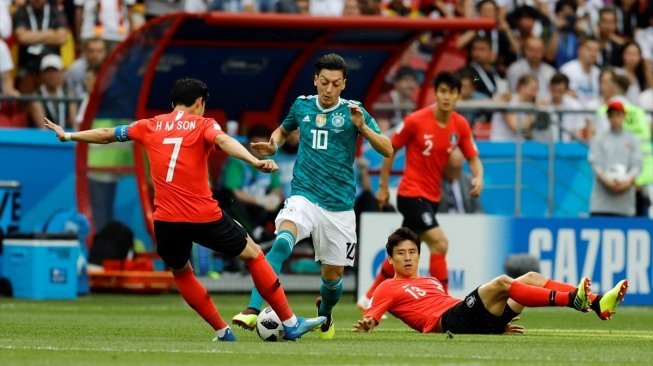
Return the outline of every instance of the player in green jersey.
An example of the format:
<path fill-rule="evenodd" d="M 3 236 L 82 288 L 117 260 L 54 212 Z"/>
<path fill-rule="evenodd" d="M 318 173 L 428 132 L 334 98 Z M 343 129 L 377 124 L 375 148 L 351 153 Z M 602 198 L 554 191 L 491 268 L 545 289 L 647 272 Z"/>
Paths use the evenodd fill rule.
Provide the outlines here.
<path fill-rule="evenodd" d="M 374 149 L 385 157 L 389 157 L 392 152 L 390 140 L 382 134 L 375 120 L 358 102 L 344 99 L 339 96 L 346 86 L 347 66 L 343 58 L 336 54 L 328 54 L 318 59 L 315 65 L 314 84 L 317 89 L 317 95 L 298 97 L 280 127 L 275 130 L 268 142 L 256 143 L 251 146 L 264 156 L 274 155 L 290 133 L 299 128 L 300 132 L 300 142 L 297 160 L 294 166 L 290 195 L 276 219 L 276 240 L 266 257 L 278 274 L 283 263 L 290 255 L 295 243 L 312 235 L 316 261 L 321 261 L 321 280 L 320 297 L 317 302 L 319 314 L 328 318 L 320 330 L 320 338 L 329 339 L 334 337 L 335 329 L 333 325 L 332 310 L 340 298 L 343 289 L 342 278 L 345 266 L 353 265 L 356 242 L 354 204 L 356 183 L 353 168 L 358 136 L 366 138 Z M 257 315 L 262 306 L 262 298 L 254 288 L 248 308 L 233 318 L 233 323 L 248 329 L 254 329 Z"/>

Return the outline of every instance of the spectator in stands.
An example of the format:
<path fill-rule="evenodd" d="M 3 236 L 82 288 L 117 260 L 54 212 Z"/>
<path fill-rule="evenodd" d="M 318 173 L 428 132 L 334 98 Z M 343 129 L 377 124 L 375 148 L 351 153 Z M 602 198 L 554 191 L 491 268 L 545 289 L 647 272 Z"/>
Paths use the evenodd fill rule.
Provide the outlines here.
<path fill-rule="evenodd" d="M 374 115 L 379 126 L 384 133 L 389 131 L 401 123 L 406 115 L 414 110 L 416 99 L 416 94 L 419 88 L 417 71 L 408 66 L 402 66 L 395 72 L 393 89 L 379 97 L 376 103 L 382 103 L 388 105 L 383 109 L 375 110 Z"/>
<path fill-rule="evenodd" d="M 154 18 L 160 16 L 176 12 L 182 12 L 184 9 L 184 2 L 175 0 L 144 0 L 145 8 L 145 17 L 147 21 Z"/>
<path fill-rule="evenodd" d="M 590 215 L 595 216 L 634 216 L 636 212 L 635 207 L 635 179 L 641 170 L 642 157 L 639 141 L 633 134 L 624 130 L 623 126 L 625 115 L 624 105 L 618 101 L 612 101 L 607 106 L 607 113 L 610 124 L 610 129 L 596 136 L 592 141 L 588 155 L 588 159 L 595 174 L 594 184 L 590 200 Z"/>
<path fill-rule="evenodd" d="M 381 9 L 380 0 L 359 0 L 359 3 L 362 15 L 381 15 Z"/>
<path fill-rule="evenodd" d="M 537 97 L 545 100 L 549 98 L 549 83 L 552 77 L 556 72 L 555 68 L 544 62 L 544 45 L 542 39 L 535 37 L 531 37 L 524 40 L 523 58 L 511 64 L 507 71 L 506 76 L 511 93 L 515 93 L 517 89 L 517 82 L 522 75 L 529 74 L 535 77 L 538 81 L 539 88 Z"/>
<path fill-rule="evenodd" d="M 96 79 L 100 69 L 100 65 L 95 66 L 90 66 L 86 68 L 85 73 L 84 82 L 83 80 L 85 90 L 89 91 L 84 97 L 75 115 L 75 129 L 79 131 L 79 125 L 83 122 L 83 118 L 90 98 L 89 93 L 93 88 L 95 84 Z M 90 145 L 88 149 L 91 149 Z"/>
<path fill-rule="evenodd" d="M 652 130 L 645 113 L 639 106 L 629 103 L 625 95 L 627 89 L 629 84 L 627 77 L 617 73 L 613 68 L 605 68 L 601 74 L 601 89 L 606 105 L 616 101 L 623 105 L 625 116 L 623 123 L 623 129 L 635 135 L 640 143 L 640 149 L 642 153 L 642 165 L 640 173 L 635 182 L 637 189 L 636 195 L 637 215 L 642 216 L 647 215 L 650 204 L 650 200 L 653 195 L 653 146 L 651 142 Z M 610 122 L 607 115 L 607 106 L 604 104 L 597 112 L 596 130 L 598 135 L 610 129 Z"/>
<path fill-rule="evenodd" d="M 623 72 L 630 82 L 630 86 L 626 94 L 627 97 L 630 102 L 636 104 L 638 103 L 640 93 L 644 90 L 653 86 L 653 70 L 650 63 L 642 57 L 642 52 L 638 44 L 632 41 L 623 44 L 622 55 Z"/>
<path fill-rule="evenodd" d="M 514 36 L 510 27 L 505 18 L 505 14 L 500 13 L 497 5 L 494 0 L 481 0 L 476 5 L 476 13 L 480 18 L 496 20 L 497 27 L 490 30 L 477 30 L 479 31 L 470 30 L 466 31 L 459 36 L 456 42 L 457 49 L 466 49 L 475 36 L 487 38 L 491 41 L 492 52 L 496 62 L 496 66 L 499 73 L 504 74 L 508 66 L 516 59 L 516 55 L 521 48 L 519 43 Z"/>
<path fill-rule="evenodd" d="M 275 5 L 275 11 L 279 13 L 283 13 L 302 14 L 309 15 L 309 0 L 278 0 Z"/>
<path fill-rule="evenodd" d="M 459 101 L 489 100 L 488 96 L 476 90 L 475 75 L 468 69 L 463 69 L 458 72 L 458 75 L 461 81 L 461 87 Z M 485 113 L 468 111 L 470 112 L 460 112 L 472 126 L 478 123 L 486 123 L 490 121 L 491 117 L 491 113 Z"/>
<path fill-rule="evenodd" d="M 12 22 L 10 8 L 13 0 L 0 0 L 0 40 L 7 40 L 12 34 Z"/>
<path fill-rule="evenodd" d="M 547 104 L 551 107 L 550 120 L 551 137 L 555 140 L 569 142 L 567 141 L 583 140 L 583 137 L 587 122 L 585 118 L 582 114 L 568 113 L 557 113 L 558 110 L 579 110 L 583 108 L 576 98 L 569 94 L 569 79 L 565 74 L 557 73 L 551 79 L 549 84 L 550 92 L 550 102 Z"/>
<path fill-rule="evenodd" d="M 72 127 L 74 124 L 74 116 L 71 104 L 63 101 L 57 101 L 49 100 L 48 98 L 56 99 L 67 97 L 63 75 L 64 70 L 62 58 L 59 55 L 51 54 L 43 57 L 41 61 L 41 79 L 42 83 L 37 90 L 37 95 L 46 98 L 40 101 L 30 102 L 27 110 L 33 125 L 40 128 L 44 128 L 43 116 L 51 120 L 66 124 L 61 127 Z"/>
<path fill-rule="evenodd" d="M 628 40 L 633 40 L 637 29 L 646 27 L 648 20 L 646 16 L 647 11 L 651 11 L 653 9 L 647 9 L 647 5 L 651 8 L 651 4 L 650 0 L 614 0 L 615 9 L 615 13 L 617 17 L 617 33 Z"/>
<path fill-rule="evenodd" d="M 49 4 L 47 0 L 28 0 L 26 4 L 17 9 L 13 19 L 15 36 L 19 44 L 19 59 L 18 66 L 19 90 L 23 93 L 32 92 L 38 88 L 41 59 L 46 55 L 52 54 L 60 55 L 59 47 L 65 43 L 67 36 L 67 24 L 64 14 Z"/>
<path fill-rule="evenodd" d="M 361 15 L 361 9 L 360 4 L 358 0 L 344 0 L 343 12 L 342 15 L 345 16 L 357 16 Z"/>
<path fill-rule="evenodd" d="M 465 159 L 461 151 L 457 148 L 451 152 L 446 168 L 443 173 L 441 185 L 442 190 L 441 197 L 438 207 L 438 213 L 445 213 L 466 214 L 475 213 L 483 213 L 483 209 L 480 200 L 478 196 L 473 197 L 470 193 L 472 187 L 470 175 L 463 172 L 462 169 Z"/>
<path fill-rule="evenodd" d="M 600 52 L 597 61 L 598 66 L 621 66 L 621 48 L 625 40 L 617 34 L 617 21 L 616 12 L 613 7 L 604 7 L 599 12 L 599 20 L 597 25 L 598 31 L 598 38 L 600 46 Z"/>
<path fill-rule="evenodd" d="M 635 35 L 635 39 L 638 44 L 641 48 L 643 57 L 650 63 L 648 64 L 653 64 L 653 3 L 649 7 L 649 13 L 647 18 L 647 22 L 643 23 L 643 28 L 638 30 Z"/>
<path fill-rule="evenodd" d="M 577 51 L 580 40 L 576 32 L 578 22 L 576 17 L 577 11 L 577 3 L 573 0 L 558 0 L 555 5 L 555 11 L 557 32 L 556 43 L 556 53 L 554 65 L 559 68 L 566 63 L 577 58 Z"/>
<path fill-rule="evenodd" d="M 12 75 L 14 67 L 10 52 L 4 40 L 0 39 L 0 95 L 5 95 L 17 97 L 21 94 L 15 89 L 14 80 Z"/>
<path fill-rule="evenodd" d="M 554 39 L 557 35 L 552 28 L 550 20 L 534 7 L 526 5 L 522 5 L 516 9 L 513 13 L 509 15 L 509 19 L 512 19 L 513 28 L 515 29 L 515 36 L 518 42 L 523 45 L 524 41 L 531 37 L 541 38 L 545 46 L 545 58 L 548 60 L 554 60 L 557 43 Z"/>
<path fill-rule="evenodd" d="M 535 121 L 536 113 L 528 112 L 505 112 L 503 113 L 494 113 L 492 119 L 491 124 L 490 141 L 515 141 L 519 139 L 529 139 L 533 135 L 531 130 Z M 534 103 L 537 95 L 538 85 L 537 79 L 531 75 L 526 74 L 519 79 L 517 85 L 517 93 L 512 96 L 509 105 L 513 105 L 525 103 Z"/>
<path fill-rule="evenodd" d="M 105 60 L 107 53 L 106 45 L 104 40 L 100 38 L 91 38 L 84 41 L 84 47 L 82 56 L 73 62 L 70 67 L 66 70 L 65 77 L 66 85 L 71 96 L 75 98 L 85 98 L 89 91 L 85 86 L 86 70 L 89 68 L 99 68 Z"/>
<path fill-rule="evenodd" d="M 470 44 L 470 58 L 469 69 L 474 75 L 476 81 L 477 91 L 486 95 L 490 98 L 497 96 L 502 92 L 501 87 L 502 80 L 495 68 L 494 58 L 492 53 L 491 42 L 487 38 L 479 37 L 475 37 Z"/>
<path fill-rule="evenodd" d="M 208 6 L 208 11 L 221 11 L 241 13 L 256 13 L 261 12 L 268 9 L 272 7 L 271 1 L 267 0 L 211 0 Z"/>
<path fill-rule="evenodd" d="M 319 16 L 342 16 L 343 12 L 345 0 L 309 0 L 309 11 L 310 15 Z"/>
<path fill-rule="evenodd" d="M 80 44 L 90 39 L 99 38 L 104 40 L 109 53 L 123 40 L 127 37 L 133 28 L 133 6 L 137 0 L 74 0 L 75 8 L 75 30 L 76 38 Z"/>
<path fill-rule="evenodd" d="M 274 235 L 267 227 L 277 214 L 283 199 L 283 195 L 278 172 L 268 174 L 264 174 L 238 159 L 228 158 L 225 164 L 223 175 L 223 183 L 219 201 L 224 205 L 224 209 L 240 223 L 257 242 L 274 239 Z M 250 147 L 252 142 L 266 142 L 270 140 L 271 131 L 263 125 L 257 125 L 250 128 L 248 132 L 248 141 L 247 148 L 254 156 L 259 156 L 258 152 Z"/>
<path fill-rule="evenodd" d="M 599 51 L 599 43 L 595 40 L 591 38 L 585 38 L 580 44 L 578 51 L 578 58 L 568 62 L 561 67 L 560 71 L 566 75 L 570 81 L 570 90 L 581 103 L 585 104 L 599 97 L 599 75 L 600 71 L 596 64 Z"/>

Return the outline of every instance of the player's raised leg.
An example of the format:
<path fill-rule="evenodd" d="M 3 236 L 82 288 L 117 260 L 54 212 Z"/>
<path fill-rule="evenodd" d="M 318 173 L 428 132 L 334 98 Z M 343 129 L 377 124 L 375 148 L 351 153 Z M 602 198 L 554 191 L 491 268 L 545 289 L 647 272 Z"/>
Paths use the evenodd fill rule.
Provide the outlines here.
<path fill-rule="evenodd" d="M 295 244 L 297 233 L 296 225 L 292 221 L 285 220 L 281 224 L 277 231 L 277 235 L 272 247 L 265 257 L 276 274 L 280 274 L 281 268 L 283 264 L 289 257 Z M 255 286 L 252 290 L 249 303 L 246 309 L 232 318 L 232 323 L 249 330 L 255 329 L 257 316 L 262 308 L 263 298 Z"/>
<path fill-rule="evenodd" d="M 440 226 L 436 226 L 425 231 L 420 235 L 420 239 L 428 245 L 430 252 L 429 268 L 430 274 L 441 282 L 446 292 L 448 293 L 448 267 L 446 259 L 446 255 L 449 247 L 448 240 L 445 235 L 444 232 Z"/>
<path fill-rule="evenodd" d="M 321 325 L 326 321 L 326 317 L 308 318 L 296 317 L 293 313 L 290 306 L 287 301 L 284 291 L 275 272 L 265 257 L 259 246 L 248 236 L 246 247 L 239 256 L 240 259 L 244 260 L 249 270 L 255 285 L 261 295 L 270 305 L 275 311 L 282 321 L 285 333 L 285 338 L 289 340 L 294 340 L 300 337 L 307 332 Z"/>
<path fill-rule="evenodd" d="M 579 286 L 573 291 L 559 291 L 547 289 L 539 286 L 529 284 L 515 280 L 505 275 L 502 275 L 479 287 L 478 292 L 487 310 L 498 317 L 502 315 L 509 298 L 522 305 L 528 307 L 544 307 L 549 306 L 570 307 L 580 311 L 589 304 L 588 294 L 589 290 L 590 282 L 587 278 L 583 278 L 580 282 Z"/>
<path fill-rule="evenodd" d="M 628 284 L 627 280 L 621 280 L 617 285 L 607 292 L 602 295 L 598 295 L 591 305 L 591 309 L 595 311 L 601 320 L 609 320 L 616 311 L 618 305 L 624 298 L 627 293 Z"/>

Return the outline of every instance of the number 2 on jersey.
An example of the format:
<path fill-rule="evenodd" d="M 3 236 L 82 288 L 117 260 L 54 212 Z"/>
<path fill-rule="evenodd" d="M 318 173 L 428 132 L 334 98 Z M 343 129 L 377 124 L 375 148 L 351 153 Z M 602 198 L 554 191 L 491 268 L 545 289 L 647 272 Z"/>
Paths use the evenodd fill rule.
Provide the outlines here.
<path fill-rule="evenodd" d="M 425 140 L 425 148 L 422 153 L 425 156 L 430 156 L 431 154 L 431 149 L 433 148 L 433 144 L 432 140 L 428 139 L 430 140 Z"/>
<path fill-rule="evenodd" d="M 183 138 L 179 137 L 175 138 L 164 138 L 163 144 L 175 144 L 171 155 L 169 164 L 166 178 L 165 182 L 171 182 L 174 175 L 174 171 L 176 163 L 180 150 L 182 144 Z"/>

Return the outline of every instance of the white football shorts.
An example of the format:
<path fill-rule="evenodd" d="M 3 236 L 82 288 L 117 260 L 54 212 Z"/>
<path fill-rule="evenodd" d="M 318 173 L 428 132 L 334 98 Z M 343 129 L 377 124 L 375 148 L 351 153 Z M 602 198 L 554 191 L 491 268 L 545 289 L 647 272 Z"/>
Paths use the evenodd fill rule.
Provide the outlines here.
<path fill-rule="evenodd" d="M 284 220 L 292 221 L 297 227 L 297 234 L 296 243 L 312 235 L 316 261 L 326 264 L 338 266 L 353 266 L 356 249 L 356 231 L 355 214 L 353 210 L 336 212 L 325 210 L 302 196 L 295 195 L 288 198 L 275 220 L 277 231 Z"/>

